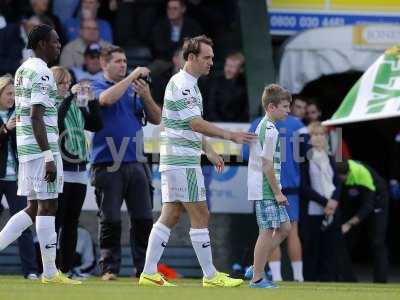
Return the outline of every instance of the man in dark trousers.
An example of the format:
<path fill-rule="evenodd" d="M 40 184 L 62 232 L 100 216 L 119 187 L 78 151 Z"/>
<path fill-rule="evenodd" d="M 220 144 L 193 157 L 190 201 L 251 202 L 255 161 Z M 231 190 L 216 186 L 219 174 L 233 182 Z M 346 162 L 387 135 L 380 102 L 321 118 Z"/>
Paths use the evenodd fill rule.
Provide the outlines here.
<path fill-rule="evenodd" d="M 138 274 L 142 272 L 144 264 L 148 238 L 153 225 L 152 214 L 152 206 L 150 196 L 150 179 L 148 167 L 143 161 L 143 135 L 142 128 L 147 120 L 154 124 L 159 124 L 161 119 L 161 109 L 154 101 L 147 83 L 139 77 L 149 75 L 149 69 L 138 67 L 126 76 L 127 66 L 127 60 L 124 52 L 120 47 L 110 46 L 102 49 L 100 61 L 104 75 L 102 79 L 93 81 L 92 87 L 100 104 L 103 123 L 103 128 L 94 134 L 92 145 L 92 183 L 95 187 L 96 199 L 99 208 L 100 228 L 100 245 L 101 257 L 99 262 L 103 280 L 115 280 L 119 271 L 121 260 L 121 218 L 120 209 L 124 199 L 130 216 L 130 234 L 133 260 Z"/>
<path fill-rule="evenodd" d="M 340 177 L 343 181 L 343 196 L 341 201 L 342 219 L 342 233 L 346 239 L 350 250 L 355 243 L 357 234 L 360 232 L 360 223 L 366 223 L 374 262 L 374 271 L 373 278 L 374 282 L 383 283 L 387 283 L 388 263 L 388 254 L 385 240 L 388 220 L 388 190 L 386 181 L 374 170 L 365 164 L 354 160 L 347 160 L 337 163 L 337 171 Z M 339 265 L 339 277 L 342 276 L 342 280 L 347 281 L 355 281 L 356 278 L 351 267 L 351 263 L 347 253 L 341 249 L 344 256 L 338 253 Z"/>

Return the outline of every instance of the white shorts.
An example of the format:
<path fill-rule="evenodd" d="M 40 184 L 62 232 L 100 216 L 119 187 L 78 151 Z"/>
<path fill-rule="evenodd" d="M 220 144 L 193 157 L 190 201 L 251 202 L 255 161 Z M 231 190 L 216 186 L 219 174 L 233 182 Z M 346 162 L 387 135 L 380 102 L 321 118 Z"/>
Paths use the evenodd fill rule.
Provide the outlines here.
<path fill-rule="evenodd" d="M 53 155 L 57 170 L 56 181 L 49 183 L 45 180 L 45 165 L 44 158 L 40 158 L 24 162 L 19 162 L 18 179 L 18 189 L 17 194 L 20 196 L 27 196 L 27 200 L 38 200 L 57 199 L 59 193 L 62 193 L 63 189 L 63 167 L 62 160 L 60 155 Z"/>
<path fill-rule="evenodd" d="M 183 168 L 181 169 L 177 169 L 169 170 L 161 172 L 161 185 L 162 201 L 163 203 L 170 202 L 193 202 L 206 201 L 206 191 L 204 183 L 204 178 L 202 173 L 201 168 Z"/>

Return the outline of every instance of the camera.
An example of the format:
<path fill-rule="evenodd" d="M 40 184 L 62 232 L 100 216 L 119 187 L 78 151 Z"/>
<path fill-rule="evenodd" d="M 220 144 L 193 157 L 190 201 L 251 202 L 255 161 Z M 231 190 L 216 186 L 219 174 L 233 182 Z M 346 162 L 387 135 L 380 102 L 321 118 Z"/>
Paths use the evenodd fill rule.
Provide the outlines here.
<path fill-rule="evenodd" d="M 148 85 L 151 85 L 152 80 L 150 76 L 150 75 L 145 76 L 141 74 L 138 78 L 138 80 L 141 79 L 145 81 Z"/>

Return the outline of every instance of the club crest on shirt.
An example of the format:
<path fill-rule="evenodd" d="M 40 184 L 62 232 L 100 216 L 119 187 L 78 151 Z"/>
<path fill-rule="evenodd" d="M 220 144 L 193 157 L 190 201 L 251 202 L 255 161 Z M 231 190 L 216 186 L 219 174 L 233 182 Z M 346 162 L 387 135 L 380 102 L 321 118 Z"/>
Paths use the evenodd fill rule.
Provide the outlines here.
<path fill-rule="evenodd" d="M 188 97 L 186 98 L 185 99 L 185 100 L 187 108 L 191 109 L 195 107 L 197 104 L 197 99 L 194 97 Z"/>

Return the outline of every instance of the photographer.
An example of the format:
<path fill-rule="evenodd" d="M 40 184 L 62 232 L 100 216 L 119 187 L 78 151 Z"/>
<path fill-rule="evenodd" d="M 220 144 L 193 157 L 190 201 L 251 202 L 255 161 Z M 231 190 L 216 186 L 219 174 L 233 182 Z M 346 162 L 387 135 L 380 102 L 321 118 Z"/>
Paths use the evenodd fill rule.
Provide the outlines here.
<path fill-rule="evenodd" d="M 121 260 L 121 217 L 120 210 L 124 198 L 130 217 L 130 234 L 132 255 L 136 269 L 136 276 L 142 272 L 144 263 L 148 239 L 153 224 L 152 215 L 152 205 L 150 197 L 150 187 L 151 181 L 148 168 L 143 159 L 143 141 L 142 126 L 148 121 L 154 124 L 160 124 L 161 110 L 152 98 L 148 83 L 143 79 L 149 76 L 148 68 L 138 67 L 126 76 L 127 66 L 126 55 L 120 47 L 110 46 L 102 49 L 100 60 L 104 76 L 102 80 L 93 81 L 92 86 L 96 96 L 99 100 L 104 125 L 102 130 L 94 134 L 92 145 L 92 183 L 95 188 L 96 200 L 99 208 L 100 228 L 100 247 L 101 257 L 99 262 L 103 280 L 115 280 L 119 272 Z"/>
<path fill-rule="evenodd" d="M 57 66 L 51 68 L 57 85 L 58 94 L 59 98 L 63 99 L 58 108 L 58 126 L 60 134 L 60 139 L 59 143 L 63 161 L 64 181 L 63 191 L 58 197 L 58 209 L 56 217 L 56 230 L 59 234 L 58 243 L 58 264 L 60 269 L 63 273 L 67 273 L 72 270 L 77 240 L 77 229 L 80 215 L 86 194 L 88 180 L 86 166 L 89 157 L 88 146 L 85 135 L 85 130 L 94 131 L 101 129 L 102 125 L 99 106 L 90 90 L 89 81 L 84 81 L 73 86 L 70 93 L 71 76 L 68 70 L 63 67 Z"/>

